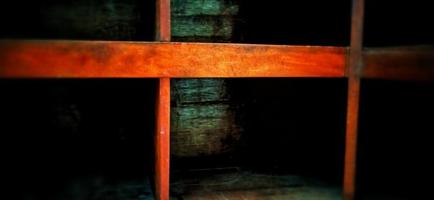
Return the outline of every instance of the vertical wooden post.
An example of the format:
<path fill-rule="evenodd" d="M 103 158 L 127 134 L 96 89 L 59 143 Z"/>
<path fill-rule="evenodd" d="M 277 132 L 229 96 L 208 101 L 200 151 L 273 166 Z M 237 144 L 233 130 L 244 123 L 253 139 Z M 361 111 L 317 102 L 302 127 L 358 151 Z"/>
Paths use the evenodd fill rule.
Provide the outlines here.
<path fill-rule="evenodd" d="M 156 187 L 155 185 L 156 194 L 155 198 L 158 200 L 169 200 L 170 169 L 170 78 L 160 78 L 159 81 L 157 99 L 157 109 L 156 114 L 157 119 L 155 141 L 156 151 L 155 181 Z M 171 37 L 170 20 L 170 0 L 156 0 L 156 40 L 169 42 Z"/>
<path fill-rule="evenodd" d="M 169 193 L 170 151 L 170 78 L 160 78 L 159 81 L 157 101 L 157 120 L 155 140 L 156 151 L 156 171 L 155 178 L 156 200 L 169 200 Z"/>
<path fill-rule="evenodd" d="M 356 177 L 356 168 L 357 146 L 358 121 L 360 89 L 360 75 L 363 65 L 362 60 L 363 28 L 364 6 L 364 0 L 353 0 L 352 10 L 350 56 L 348 72 L 348 87 L 347 110 L 346 133 L 345 152 L 344 169 L 343 192 L 343 196 L 344 200 L 353 200 L 355 195 Z"/>
<path fill-rule="evenodd" d="M 171 39 L 171 17 L 170 0 L 157 0 L 156 3 L 156 40 L 161 41 L 169 42 Z"/>

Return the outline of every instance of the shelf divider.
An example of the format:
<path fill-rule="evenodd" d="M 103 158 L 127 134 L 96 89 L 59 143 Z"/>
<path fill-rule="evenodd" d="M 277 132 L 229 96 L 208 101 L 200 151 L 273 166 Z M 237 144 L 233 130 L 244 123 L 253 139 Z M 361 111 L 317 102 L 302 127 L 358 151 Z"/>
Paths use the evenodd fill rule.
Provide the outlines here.
<path fill-rule="evenodd" d="M 170 78 L 166 77 L 159 78 L 157 99 L 156 124 L 155 144 L 156 148 L 155 150 L 156 154 L 155 159 L 156 159 L 155 174 L 155 185 L 156 194 L 155 199 L 160 200 L 169 200 L 170 196 L 169 194 L 170 184 Z M 170 42 L 171 36 L 171 24 L 170 19 L 171 13 L 170 4 L 170 0 L 156 0 L 156 40 L 163 42 Z M 172 66 L 164 66 L 168 68 Z"/>
<path fill-rule="evenodd" d="M 351 34 L 349 64 L 347 73 L 348 79 L 348 90 L 347 107 L 346 130 L 345 155 L 344 162 L 343 199 L 346 200 L 354 200 L 356 189 L 356 172 L 357 150 L 358 119 L 359 111 L 360 87 L 360 77 L 363 66 L 362 54 L 363 48 L 363 42 L 364 0 L 353 0 L 352 5 Z"/>

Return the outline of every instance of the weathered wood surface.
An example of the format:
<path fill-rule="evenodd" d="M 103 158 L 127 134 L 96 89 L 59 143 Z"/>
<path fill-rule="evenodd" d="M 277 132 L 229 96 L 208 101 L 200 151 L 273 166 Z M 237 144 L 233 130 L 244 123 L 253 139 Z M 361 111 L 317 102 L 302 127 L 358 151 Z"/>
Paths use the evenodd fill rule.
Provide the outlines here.
<path fill-rule="evenodd" d="M 74 41 L 0 41 L 0 77 L 43 78 L 80 78 L 139 77 L 143 78 L 164 77 L 180 77 L 184 78 L 193 77 L 344 77 L 346 49 L 337 47 L 294 46 L 276 45 L 217 44 L 193 43 L 158 43 L 122 42 Z"/>
<path fill-rule="evenodd" d="M 209 15 L 213 15 L 217 16 L 226 15 L 237 15 L 239 10 L 239 6 L 236 0 L 231 0 L 229 1 L 227 0 L 172 0 L 172 14 L 176 16 L 188 16 Z"/>
<path fill-rule="evenodd" d="M 174 83 L 172 89 L 173 93 L 172 97 L 173 101 L 172 114 L 172 155 L 184 157 L 186 156 L 209 155 L 214 155 L 231 151 L 235 147 L 234 143 L 238 141 L 240 137 L 240 128 L 235 119 L 235 111 L 230 102 L 230 97 L 228 93 L 225 79 L 178 79 L 173 81 Z"/>
<path fill-rule="evenodd" d="M 172 187 L 173 194 L 187 200 L 207 199 L 220 200 L 260 200 L 277 200 L 300 199 L 307 199 L 332 200 L 340 199 L 340 187 L 325 184 L 320 181 L 299 176 L 268 174 L 262 173 L 244 172 L 246 171 L 227 173 L 215 172 L 210 171 L 206 176 L 202 174 L 194 174 L 180 180 L 174 180 Z"/>
<path fill-rule="evenodd" d="M 217 42 L 230 42 L 234 36 L 233 32 L 239 9 L 239 1 L 215 0 L 203 0 L 199 1 L 195 0 L 172 0 L 172 15 L 173 41 L 181 41 L 188 42 L 186 41 Z"/>

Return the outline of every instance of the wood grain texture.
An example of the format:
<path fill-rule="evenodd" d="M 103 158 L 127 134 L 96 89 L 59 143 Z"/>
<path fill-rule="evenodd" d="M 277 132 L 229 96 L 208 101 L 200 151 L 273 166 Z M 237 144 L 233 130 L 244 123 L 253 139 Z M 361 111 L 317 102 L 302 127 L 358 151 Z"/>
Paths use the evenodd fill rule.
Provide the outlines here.
<path fill-rule="evenodd" d="M 139 77 L 143 78 L 162 77 L 180 77 L 184 78 L 191 77 L 345 77 L 345 65 L 346 49 L 337 47 L 297 46 L 273 45 L 221 44 L 205 43 L 158 43 L 114 42 L 78 41 L 0 41 L 0 77 L 47 78 L 80 78 Z"/>
<path fill-rule="evenodd" d="M 189 41 L 196 42 L 231 42 L 234 38 L 236 34 L 234 34 L 235 26 L 237 23 L 239 11 L 239 1 L 215 0 L 203 0 L 199 1 L 195 0 L 172 0 L 172 41 L 189 42 Z"/>
<path fill-rule="evenodd" d="M 156 153 L 155 168 L 156 172 L 155 177 L 155 199 L 160 200 L 169 200 L 170 180 L 170 133 L 171 135 L 170 126 L 170 113 L 171 109 L 170 105 L 171 99 L 170 93 L 171 89 L 170 84 L 170 78 L 160 78 L 158 86 L 156 119 L 156 128 L 155 141 L 156 147 L 155 151 Z M 156 40 L 158 41 L 169 42 L 171 38 L 171 11 L 170 0 L 156 0 Z M 162 65 L 162 67 L 169 67 L 172 65 Z M 152 66 L 152 58 L 151 60 L 150 66 Z M 149 53 L 152 55 L 152 49 Z"/>
<path fill-rule="evenodd" d="M 412 47 L 399 47 L 377 48 L 366 49 L 363 54 L 364 60 L 363 78 L 387 79 L 394 80 L 411 80 L 430 81 L 434 81 L 434 46 L 414 46 Z"/>
<path fill-rule="evenodd" d="M 155 140 L 156 148 L 156 172 L 155 176 L 156 188 L 156 199 L 161 200 L 169 200 L 169 184 L 170 162 L 170 78 L 159 78 L 159 84 L 157 98 L 157 108 L 156 117 L 157 119 Z"/>

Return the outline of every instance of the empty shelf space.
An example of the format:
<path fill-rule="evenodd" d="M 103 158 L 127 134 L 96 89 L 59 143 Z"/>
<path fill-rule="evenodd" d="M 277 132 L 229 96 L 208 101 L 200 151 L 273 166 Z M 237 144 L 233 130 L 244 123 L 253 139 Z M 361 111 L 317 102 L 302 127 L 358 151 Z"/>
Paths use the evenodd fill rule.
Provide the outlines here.
<path fill-rule="evenodd" d="M 344 124 L 346 91 L 344 79 L 175 79 L 172 85 L 172 106 L 173 119 L 178 119 L 172 122 L 171 149 L 171 178 L 170 189 L 172 199 L 283 199 L 287 198 L 314 199 L 339 199 L 341 195 L 342 183 Z"/>
<path fill-rule="evenodd" d="M 48 79 L 40 80 L 24 79 L 0 80 L 0 88 L 2 95 L 0 102 L 0 117 L 2 121 L 0 129 L 2 136 L 2 145 L 5 154 L 2 158 L 2 165 L 4 172 L 1 182 L 6 188 L 7 195 L 15 199 L 28 199 L 99 200 L 103 199 L 142 200 L 153 199 L 152 183 L 154 166 L 153 145 L 155 105 L 155 95 L 156 81 L 151 79 L 145 80 L 133 79 L 100 79 L 70 80 Z"/>

